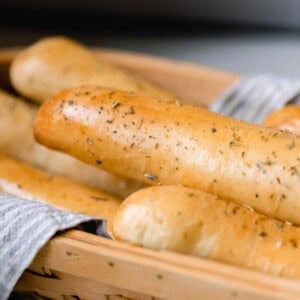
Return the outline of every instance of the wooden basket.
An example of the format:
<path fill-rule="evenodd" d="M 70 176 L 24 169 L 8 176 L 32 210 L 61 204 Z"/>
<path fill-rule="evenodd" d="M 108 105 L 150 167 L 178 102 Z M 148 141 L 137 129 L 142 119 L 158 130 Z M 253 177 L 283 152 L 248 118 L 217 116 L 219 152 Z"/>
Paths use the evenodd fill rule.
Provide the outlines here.
<path fill-rule="evenodd" d="M 76 230 L 71 230 L 54 238 L 40 251 L 31 265 L 24 273 L 15 287 L 15 291 L 29 293 L 40 299 L 93 299 L 97 300 L 130 299 L 209 299 L 251 299 L 300 299 L 300 284 L 296 281 L 283 279 L 229 265 L 165 251 L 157 252 L 128 245 Z M 140 73 L 176 93 L 187 101 L 205 106 L 218 96 L 224 89 L 232 84 L 240 76 L 199 66 L 125 52 L 101 49 L 95 49 L 96 53 L 117 64 Z M 9 88 L 8 72 L 9 64 L 18 50 L 1 50 L 0 55 L 0 87 Z"/>

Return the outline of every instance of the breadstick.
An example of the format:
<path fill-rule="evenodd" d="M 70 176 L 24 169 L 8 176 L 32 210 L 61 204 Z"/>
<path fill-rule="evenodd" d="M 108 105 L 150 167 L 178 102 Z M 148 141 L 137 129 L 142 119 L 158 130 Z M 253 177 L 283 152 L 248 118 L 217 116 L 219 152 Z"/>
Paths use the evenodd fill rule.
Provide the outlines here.
<path fill-rule="evenodd" d="M 33 124 L 33 120 L 37 110 L 37 106 L 25 102 L 21 99 L 0 90 L 0 149 L 1 153 L 7 154 L 31 164 L 36 165 L 52 173 L 57 173 L 88 184 L 92 186 L 97 187 L 107 192 L 123 198 L 131 193 L 141 187 L 141 184 L 131 180 L 124 179 L 81 162 L 68 155 L 47 149 L 47 148 L 38 144 L 34 139 L 32 131 Z"/>
<path fill-rule="evenodd" d="M 117 88 L 121 90 L 134 91 L 161 99 L 171 99 L 175 96 L 148 81 L 133 75 L 130 72 L 110 64 L 104 60 L 95 56 L 91 51 L 79 43 L 70 39 L 63 37 L 51 37 L 42 39 L 20 53 L 16 57 L 13 61 L 11 66 L 10 73 L 11 81 L 16 90 L 22 95 L 39 103 L 54 95 L 58 92 L 66 88 L 77 86 L 84 84 L 96 84 L 105 87 Z"/>
<path fill-rule="evenodd" d="M 60 208 L 101 218 L 107 221 L 108 227 L 111 228 L 112 220 L 118 206 L 120 205 L 121 201 L 110 195 L 99 190 L 69 179 L 65 177 L 56 175 L 52 176 L 38 169 L 4 156 L 0 154 L 0 189 L 5 192 L 27 199 L 41 201 Z"/>
<path fill-rule="evenodd" d="M 165 249 L 207 258 L 257 270 L 276 275 L 291 278 L 300 279 L 300 228 L 277 221 L 255 212 L 251 208 L 238 205 L 233 202 L 223 200 L 207 193 L 179 186 L 162 186 L 160 187 L 152 187 L 140 190 L 127 198 L 118 209 L 113 222 L 113 234 L 116 239 L 149 248 L 158 250 Z"/>
<path fill-rule="evenodd" d="M 179 184 L 211 193 L 223 198 L 248 205 L 260 212 L 272 217 L 300 224 L 300 138 L 290 133 L 255 125 L 213 113 L 207 110 L 187 105 L 180 105 L 176 102 L 164 102 L 126 92 L 112 90 L 89 86 L 64 91 L 43 104 L 37 115 L 35 122 L 35 135 L 39 142 L 51 148 L 71 154 L 81 160 L 119 175 L 154 184 Z"/>
<path fill-rule="evenodd" d="M 300 106 L 293 105 L 289 105 L 284 107 L 269 114 L 265 119 L 263 123 L 264 125 L 275 128 L 283 130 L 287 130 L 299 136 L 300 134 Z"/>

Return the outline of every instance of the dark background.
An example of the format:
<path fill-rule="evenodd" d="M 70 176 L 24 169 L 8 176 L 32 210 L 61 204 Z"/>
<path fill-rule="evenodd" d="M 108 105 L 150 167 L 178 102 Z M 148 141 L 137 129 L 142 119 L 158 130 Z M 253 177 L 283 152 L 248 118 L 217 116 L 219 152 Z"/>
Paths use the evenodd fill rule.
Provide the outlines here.
<path fill-rule="evenodd" d="M 131 0 L 89 1 L 75 1 L 0 0 L 0 47 L 8 47 L 28 45 L 43 36 L 62 34 L 75 38 L 89 45 L 126 49 L 200 63 L 244 74 L 265 73 L 271 72 L 286 76 L 300 76 L 300 20 L 299 16 L 300 8 L 300 0 L 232 0 L 222 1 L 212 0 L 136 1 Z"/>

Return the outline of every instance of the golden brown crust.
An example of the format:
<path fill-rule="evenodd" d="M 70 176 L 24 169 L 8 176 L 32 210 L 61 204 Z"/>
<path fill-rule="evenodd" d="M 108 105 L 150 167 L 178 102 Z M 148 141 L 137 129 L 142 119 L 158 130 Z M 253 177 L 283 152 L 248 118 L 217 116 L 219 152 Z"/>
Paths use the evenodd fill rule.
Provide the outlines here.
<path fill-rule="evenodd" d="M 69 90 L 63 92 L 44 103 L 38 113 L 35 122 L 35 135 L 38 140 L 49 147 L 71 154 L 81 160 L 119 175 L 149 183 L 180 184 L 193 188 L 202 190 L 239 203 L 244 203 L 269 216 L 300 224 L 300 178 L 299 174 L 300 152 L 300 139 L 293 134 L 251 124 L 213 113 L 203 109 L 185 105 L 178 105 L 178 102 L 163 102 L 130 93 L 89 86 Z"/>
<path fill-rule="evenodd" d="M 271 113 L 267 116 L 263 122 L 264 125 L 282 130 L 287 130 L 299 136 L 300 136 L 300 106 L 293 105 L 289 105 L 282 108 Z"/>
<path fill-rule="evenodd" d="M 68 155 L 56 151 L 52 151 L 43 146 L 38 144 L 34 139 L 32 131 L 34 117 L 37 111 L 37 106 L 27 103 L 19 98 L 0 90 L 0 149 L 1 153 L 7 154 L 31 164 L 36 165 L 52 173 L 64 175 L 76 180 L 83 182 L 117 196 L 123 198 L 143 186 L 142 184 L 132 180 L 124 179 L 81 162 Z"/>
<path fill-rule="evenodd" d="M 127 198 L 120 206 L 115 216 L 113 224 L 113 234 L 119 240 L 154 249 L 165 249 L 203 257 L 254 269 L 280 276 L 300 279 L 300 264 L 299 260 L 300 250 L 300 228 L 289 225 L 266 217 L 246 207 L 224 200 L 203 192 L 178 186 L 161 186 L 142 189 Z"/>
<path fill-rule="evenodd" d="M 51 37 L 42 39 L 20 53 L 15 58 L 12 63 L 10 71 L 11 82 L 15 88 L 20 94 L 40 103 L 64 89 L 85 84 L 96 84 L 105 87 L 117 88 L 121 90 L 134 91 L 161 99 L 174 98 L 172 94 L 147 81 L 136 76 L 121 68 L 112 65 L 105 61 L 95 57 L 91 51 L 79 43 L 70 39 L 63 37 Z"/>
<path fill-rule="evenodd" d="M 0 187 L 3 191 L 23 198 L 45 202 L 54 206 L 66 209 L 71 211 L 99 217 L 107 221 L 110 229 L 112 220 L 118 207 L 122 201 L 110 195 L 99 190 L 69 179 L 65 177 L 56 175 L 57 176 L 50 175 L 40 170 L 10 158 L 0 155 Z"/>

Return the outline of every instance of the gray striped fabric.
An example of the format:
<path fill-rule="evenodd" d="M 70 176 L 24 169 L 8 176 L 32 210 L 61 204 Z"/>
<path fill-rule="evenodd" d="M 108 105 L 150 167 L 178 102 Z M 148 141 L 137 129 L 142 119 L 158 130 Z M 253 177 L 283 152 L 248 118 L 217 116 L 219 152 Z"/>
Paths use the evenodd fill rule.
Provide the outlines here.
<path fill-rule="evenodd" d="M 225 93 L 211 105 L 210 110 L 239 119 L 259 124 L 262 122 L 266 115 L 273 111 L 282 107 L 287 104 L 298 104 L 300 103 L 298 95 L 300 95 L 300 80 L 283 78 L 272 75 L 261 75 L 259 76 L 251 77 L 241 80 L 228 89 Z"/>
<path fill-rule="evenodd" d="M 56 208 L 43 203 L 17 198 L 8 194 L 0 193 L 0 300 L 7 300 L 15 284 L 23 272 L 30 264 L 41 247 L 45 245 L 48 240 L 58 231 L 64 230 L 75 226 L 81 223 L 96 219 L 85 215 L 73 213 Z"/>

